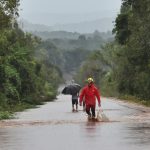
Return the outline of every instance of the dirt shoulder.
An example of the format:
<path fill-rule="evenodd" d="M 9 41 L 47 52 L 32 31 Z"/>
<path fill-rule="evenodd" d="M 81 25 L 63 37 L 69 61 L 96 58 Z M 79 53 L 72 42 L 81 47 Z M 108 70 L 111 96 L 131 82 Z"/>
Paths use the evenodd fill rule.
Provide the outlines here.
<path fill-rule="evenodd" d="M 124 100 L 112 97 L 102 97 L 110 100 L 111 100 L 115 102 L 119 103 L 119 104 L 129 108 L 138 110 L 146 113 L 150 113 L 150 107 L 145 106 L 138 103 L 133 102 L 126 100 Z"/>

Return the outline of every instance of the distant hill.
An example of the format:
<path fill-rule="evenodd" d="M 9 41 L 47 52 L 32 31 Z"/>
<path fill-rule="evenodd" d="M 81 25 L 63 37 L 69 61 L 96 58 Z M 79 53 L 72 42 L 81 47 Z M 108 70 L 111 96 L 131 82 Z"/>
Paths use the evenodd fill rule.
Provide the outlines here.
<path fill-rule="evenodd" d="M 63 25 L 59 24 L 61 25 L 56 25 L 52 27 L 52 30 L 59 31 L 57 30 L 62 30 L 70 32 L 88 33 L 91 33 L 95 31 L 96 30 L 98 30 L 100 32 L 104 32 L 111 31 L 113 28 L 113 23 L 114 19 L 112 18 L 104 18 L 102 19 L 90 21 L 86 21 L 78 23 L 66 24 Z"/>
<path fill-rule="evenodd" d="M 34 31 L 38 31 L 42 32 L 45 31 L 52 31 L 51 27 L 46 25 L 40 24 L 34 24 L 28 22 L 28 21 L 21 19 L 23 20 L 19 20 L 18 23 L 21 29 L 23 29 L 25 31 L 29 32 Z"/>
<path fill-rule="evenodd" d="M 33 24 L 23 20 L 20 20 L 19 23 L 20 27 L 25 31 L 43 31 L 41 32 L 48 31 L 65 31 L 70 32 L 87 33 L 91 33 L 95 31 L 96 30 L 101 31 L 99 32 L 104 32 L 111 31 L 113 28 L 113 24 L 114 18 L 104 18 L 100 19 L 91 21 L 86 21 L 77 23 L 65 24 L 57 24 L 53 26 L 48 26 L 40 24 Z"/>
<path fill-rule="evenodd" d="M 64 31 L 60 31 L 44 32 L 39 32 L 35 31 L 37 32 L 31 32 L 32 34 L 42 38 L 42 39 L 50 42 L 57 46 L 57 48 L 65 50 L 72 50 L 82 48 L 80 49 L 92 50 L 96 50 L 100 49 L 101 45 L 103 45 L 107 42 L 109 41 L 113 41 L 114 39 L 114 37 L 111 32 L 102 32 L 96 31 L 92 33 L 84 34 L 68 32 Z"/>
<path fill-rule="evenodd" d="M 86 39 L 87 37 L 87 39 L 90 38 L 99 37 L 105 40 L 110 40 L 115 37 L 113 36 L 111 31 L 104 32 L 100 32 L 97 30 L 96 30 L 92 33 L 87 33 L 83 34 L 75 32 L 59 31 L 50 31 L 52 32 L 46 31 L 29 31 L 33 34 L 40 37 L 44 40 L 49 39 L 64 39 L 68 40 L 66 39 L 76 40 L 80 37 L 78 36 L 84 35 Z"/>
<path fill-rule="evenodd" d="M 76 32 L 72 33 L 74 32 L 60 31 L 50 31 L 52 32 L 46 31 L 41 32 L 43 31 L 30 31 L 31 33 L 35 35 L 40 37 L 45 40 L 48 39 L 77 39 L 80 35 L 80 34 Z"/>

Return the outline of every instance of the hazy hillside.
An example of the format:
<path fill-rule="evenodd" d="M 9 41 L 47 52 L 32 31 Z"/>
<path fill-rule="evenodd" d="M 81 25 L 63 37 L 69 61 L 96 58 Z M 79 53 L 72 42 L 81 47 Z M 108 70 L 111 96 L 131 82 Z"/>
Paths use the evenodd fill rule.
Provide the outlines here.
<path fill-rule="evenodd" d="M 41 32 L 43 31 L 30 31 L 31 33 L 42 38 L 43 40 L 50 39 L 77 39 L 80 35 L 81 34 L 76 32 L 72 33 L 74 32 L 60 31 L 50 31 L 52 32 L 46 31 Z"/>
<path fill-rule="evenodd" d="M 101 32 L 105 32 L 109 31 L 113 29 L 113 23 L 114 19 L 112 18 L 102 18 L 102 19 L 90 21 L 86 21 L 78 23 L 67 24 L 61 25 L 62 24 L 54 26 L 53 25 L 52 30 L 58 31 L 61 30 L 72 32 L 86 33 L 90 33 L 95 31 L 96 30 L 100 31 Z"/>
<path fill-rule="evenodd" d="M 28 32 L 33 31 L 41 31 L 39 32 L 46 31 L 52 31 L 51 27 L 49 26 L 48 26 L 41 24 L 34 24 L 27 22 L 29 21 L 23 20 L 19 20 L 18 23 L 21 29 L 23 29 L 23 30 Z"/>
<path fill-rule="evenodd" d="M 44 32 L 36 31 L 31 31 L 31 33 L 37 36 L 42 38 L 44 40 L 50 39 L 54 39 L 58 41 L 60 41 L 60 39 L 63 40 L 77 40 L 80 36 L 84 35 L 86 39 L 92 38 L 96 38 L 97 37 L 107 41 L 109 41 L 115 37 L 113 36 L 111 31 L 105 32 L 100 32 L 96 30 L 92 33 L 88 33 L 82 34 L 76 32 L 72 33 L 74 32 L 60 31 L 53 31 L 49 32 L 45 31 Z"/>
<path fill-rule="evenodd" d="M 23 20 L 20 20 L 19 23 L 20 27 L 25 31 L 44 31 L 42 32 L 47 31 L 63 31 L 72 32 L 87 33 L 91 33 L 95 31 L 96 30 L 101 31 L 99 32 L 104 32 L 111 31 L 113 28 L 113 24 L 114 18 L 104 18 L 100 19 L 91 21 L 86 21 L 77 23 L 63 24 L 57 24 L 53 26 L 48 26 L 40 24 L 33 24 Z"/>
<path fill-rule="evenodd" d="M 65 50 L 72 50 L 82 48 L 82 49 L 91 50 L 95 50 L 100 49 L 100 47 L 109 41 L 115 40 L 111 32 L 105 32 L 107 33 L 101 32 L 95 31 L 95 32 L 88 34 L 84 34 L 74 33 L 63 31 L 54 31 L 52 32 L 32 32 L 32 34 L 33 34 L 40 37 L 44 40 L 46 40 L 53 44 L 57 46 L 57 48 Z"/>

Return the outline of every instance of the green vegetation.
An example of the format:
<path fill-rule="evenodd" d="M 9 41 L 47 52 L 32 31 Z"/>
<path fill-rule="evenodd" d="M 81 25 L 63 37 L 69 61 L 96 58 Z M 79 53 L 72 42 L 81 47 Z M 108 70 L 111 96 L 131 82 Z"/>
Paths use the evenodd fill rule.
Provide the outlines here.
<path fill-rule="evenodd" d="M 115 41 L 107 44 L 101 48 L 100 52 L 94 52 L 91 56 L 95 54 L 98 58 L 99 63 L 96 63 L 97 59 L 94 57 L 89 57 L 86 61 L 85 65 L 82 66 L 79 72 L 78 78 L 83 79 L 87 76 L 90 75 L 94 76 L 95 80 L 96 80 L 96 84 L 100 85 L 102 93 L 105 95 L 123 97 L 129 99 L 135 100 L 145 105 L 149 105 L 150 101 L 150 91 L 149 93 L 150 85 L 150 42 L 150 35 L 149 31 L 150 25 L 150 17 L 149 13 L 150 5 L 150 1 L 147 0 L 143 1 L 138 0 L 134 1 L 130 0 L 122 0 L 122 4 L 120 13 L 117 17 L 115 22 L 115 26 L 112 33 L 115 33 Z M 89 71 L 85 73 L 85 68 Z"/>
<path fill-rule="evenodd" d="M 35 105 L 40 104 L 44 101 L 49 101 L 55 98 L 57 93 L 57 88 L 59 84 L 62 80 L 62 77 L 60 71 L 57 67 L 50 63 L 48 59 L 45 57 L 42 59 L 37 58 L 36 53 L 41 53 L 36 49 L 41 43 L 40 39 L 28 33 L 24 33 L 23 31 L 19 29 L 15 17 L 19 16 L 18 15 L 17 9 L 19 5 L 19 0 L 2 0 L 0 3 L 0 84 L 0 119 L 5 119 L 11 117 L 11 112 L 18 111 L 23 109 L 32 107 Z"/>
<path fill-rule="evenodd" d="M 43 36 L 47 34 L 48 34 L 50 38 L 52 35 L 52 37 L 56 36 L 58 38 L 52 38 L 45 40 L 47 41 L 42 41 L 40 45 L 38 46 L 38 50 L 42 52 L 46 52 L 48 53 L 44 56 L 43 54 L 43 58 L 47 57 L 51 63 L 52 64 L 60 68 L 62 72 L 68 73 L 72 72 L 76 72 L 76 71 L 81 65 L 87 57 L 92 51 L 99 50 L 102 45 L 109 41 L 112 41 L 113 37 L 111 33 L 110 32 L 106 33 L 101 33 L 97 31 L 93 32 L 95 33 L 87 34 L 82 34 L 67 32 L 59 31 L 57 32 L 48 32 L 50 33 L 45 32 L 44 31 Z M 41 53 L 36 53 L 37 58 L 41 58 L 42 57 Z M 39 37 L 42 33 L 39 32 Z"/>
<path fill-rule="evenodd" d="M 60 50 L 72 50 L 80 48 L 87 50 L 94 51 L 92 50 L 97 50 L 101 47 L 100 46 L 105 44 L 106 42 L 111 41 L 115 38 L 114 37 L 111 32 L 107 32 L 107 33 L 100 32 L 96 30 L 95 32 L 87 34 L 88 33 L 84 34 L 74 33 L 62 31 L 44 32 L 33 32 L 34 35 L 41 37 L 41 38 L 50 42 L 57 46 Z"/>
<path fill-rule="evenodd" d="M 55 44 L 51 41 L 53 40 L 47 40 L 42 42 L 41 43 L 37 48 L 37 50 L 35 54 L 37 59 L 41 61 L 46 59 L 49 64 L 55 66 L 59 72 L 60 75 L 62 76 L 62 75 L 61 72 L 70 73 L 70 72 L 75 71 L 76 71 L 88 55 L 89 55 L 90 51 L 84 49 L 84 48 L 66 49 L 62 49 L 58 48 L 57 44 Z M 59 70 L 61 70 L 62 71 L 60 72 Z M 64 43 L 63 43 L 64 45 L 66 44 Z"/>
<path fill-rule="evenodd" d="M 122 4 L 121 12 L 118 16 L 116 20 L 116 25 L 115 29 L 117 42 L 122 45 L 122 49 L 118 52 L 122 55 L 118 57 L 117 58 L 118 62 L 118 66 L 122 69 L 119 69 L 117 74 L 118 78 L 117 79 L 119 92 L 124 94 L 127 95 L 131 95 L 136 97 L 140 99 L 149 101 L 150 99 L 150 95 L 149 91 L 150 87 L 150 78 L 149 80 L 150 72 L 150 53 L 149 40 L 150 34 L 148 31 L 150 27 L 150 23 L 149 25 L 150 20 L 149 11 L 150 5 L 150 1 L 139 1 L 141 0 L 134 1 L 124 0 Z M 122 19 L 118 21 L 117 20 L 121 14 L 122 15 L 123 15 L 126 14 L 126 19 L 127 21 L 125 27 L 120 27 L 120 24 L 124 24 L 124 22 Z M 118 36 L 122 33 L 122 30 L 130 34 L 124 34 L 125 38 L 124 39 Z"/>
<path fill-rule="evenodd" d="M 12 113 L 11 113 L 8 111 L 4 111 L 0 112 L 0 120 L 9 119 L 13 118 Z"/>

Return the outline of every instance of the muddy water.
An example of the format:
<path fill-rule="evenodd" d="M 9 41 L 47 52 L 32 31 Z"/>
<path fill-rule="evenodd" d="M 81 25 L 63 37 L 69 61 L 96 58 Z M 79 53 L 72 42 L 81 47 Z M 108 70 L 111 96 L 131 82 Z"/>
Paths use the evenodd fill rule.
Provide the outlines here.
<path fill-rule="evenodd" d="M 108 122 L 88 122 L 86 114 L 82 111 L 82 107 L 79 107 L 79 111 L 74 113 L 71 112 L 71 105 L 70 96 L 59 95 L 56 101 L 47 103 L 35 109 L 29 109 L 24 112 L 16 114 L 16 119 L 8 121 L 0 121 L 0 150 L 60 150 L 58 149 L 65 150 L 105 150 L 150 150 L 150 113 L 149 109 L 147 109 L 133 105 L 126 104 L 119 101 L 115 101 L 107 98 L 102 98 L 102 104 L 105 114 L 109 117 L 110 121 Z"/>

